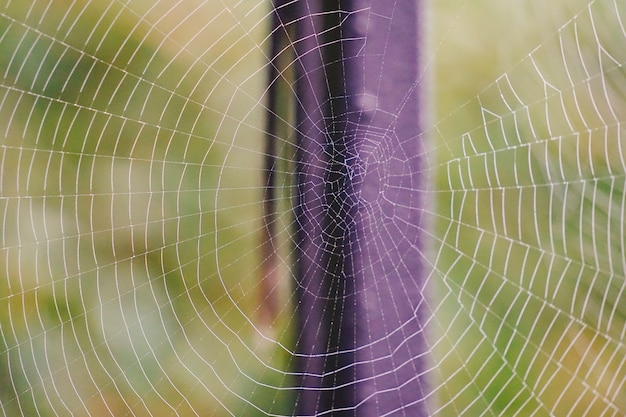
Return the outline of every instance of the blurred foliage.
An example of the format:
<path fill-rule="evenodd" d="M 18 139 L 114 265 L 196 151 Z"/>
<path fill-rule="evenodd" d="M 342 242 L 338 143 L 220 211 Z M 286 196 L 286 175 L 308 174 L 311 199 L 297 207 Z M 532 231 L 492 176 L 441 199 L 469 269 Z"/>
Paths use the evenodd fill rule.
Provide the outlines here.
<path fill-rule="evenodd" d="M 437 122 L 434 146 L 439 154 L 437 228 L 441 241 L 437 257 L 438 278 L 435 285 L 438 303 L 437 336 L 442 338 L 435 354 L 440 365 L 439 400 L 442 415 L 620 415 L 626 412 L 624 349 L 625 304 L 624 225 L 623 220 L 625 183 L 621 121 L 625 120 L 626 98 L 623 91 L 624 34 L 619 23 L 626 11 L 614 2 L 501 2 L 485 0 L 478 2 L 448 2 L 437 7 L 433 46 L 437 57 L 436 76 Z M 607 55 L 602 60 L 599 44 Z"/>
<path fill-rule="evenodd" d="M 262 117 L 264 46 L 266 8 L 254 2 L 209 3 L 137 0 L 128 2 L 61 1 L 4 3 L 0 20 L 0 46 L 2 145 L 0 152 L 2 237 L 0 295 L 1 344 L 0 349 L 0 401 L 4 415 L 230 415 L 263 415 L 267 412 L 290 414 L 290 400 L 274 388 L 285 384 L 285 353 L 265 344 L 253 322 L 259 306 L 258 276 L 260 228 Z M 275 323 L 277 335 L 285 334 L 283 324 Z"/>

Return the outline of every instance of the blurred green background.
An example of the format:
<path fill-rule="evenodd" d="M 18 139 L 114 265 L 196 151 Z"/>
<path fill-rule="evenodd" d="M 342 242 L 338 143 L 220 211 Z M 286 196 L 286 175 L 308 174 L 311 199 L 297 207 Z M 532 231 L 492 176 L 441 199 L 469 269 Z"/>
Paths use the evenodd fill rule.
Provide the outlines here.
<path fill-rule="evenodd" d="M 276 285 L 282 311 L 268 322 L 262 321 L 265 293 L 261 284 L 264 115 L 269 4 L 250 0 L 214 2 L 133 0 L 124 2 L 55 1 L 9 2 L 0 5 L 0 168 L 0 213 L 2 233 L 0 260 L 0 407 L 4 415 L 153 415 L 292 415 L 291 348 L 294 317 L 288 278 L 290 248 L 283 237 L 280 257 L 283 280 Z M 433 121 L 426 133 L 432 143 L 429 174 L 433 184 L 433 293 L 432 312 L 434 415 L 608 415 L 626 413 L 624 349 L 624 165 L 620 132 L 624 114 L 623 70 L 612 59 L 626 63 L 624 34 L 619 22 L 626 10 L 612 2 L 563 1 L 559 2 L 481 0 L 430 2 L 430 40 L 424 63 L 432 76 Z M 281 181 L 289 196 L 289 176 Z"/>
<path fill-rule="evenodd" d="M 433 278 L 437 306 L 435 355 L 440 374 L 438 392 L 442 415 L 623 415 L 626 411 L 626 370 L 623 363 L 625 315 L 624 198 L 626 190 L 622 123 L 625 119 L 623 18 L 626 14 L 624 6 L 612 1 L 502 2 L 484 0 L 475 2 L 439 2 L 434 6 L 433 54 L 436 60 L 435 123 L 430 131 L 437 162 L 432 167 L 437 199 L 435 249 L 437 265 Z"/>
<path fill-rule="evenodd" d="M 0 296 L 1 343 L 0 348 L 0 396 L 4 415 L 265 415 L 261 410 L 289 415 L 291 403 L 276 387 L 287 384 L 288 357 L 254 325 L 263 297 L 259 290 L 261 227 L 263 121 L 262 101 L 265 79 L 268 4 L 251 1 L 223 3 L 217 2 L 10 2 L 0 5 L 0 71 L 2 75 L 2 155 L 2 238 Z M 267 324 L 277 341 L 289 342 L 281 320 Z"/>

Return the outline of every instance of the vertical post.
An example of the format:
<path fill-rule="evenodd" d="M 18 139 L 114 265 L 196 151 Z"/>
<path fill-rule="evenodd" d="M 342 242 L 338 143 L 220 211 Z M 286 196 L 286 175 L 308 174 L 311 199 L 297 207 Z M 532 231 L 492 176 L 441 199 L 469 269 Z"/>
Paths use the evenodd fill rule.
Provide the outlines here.
<path fill-rule="evenodd" d="M 423 260 L 424 184 L 419 171 L 424 168 L 421 118 L 422 108 L 420 80 L 423 74 L 419 53 L 421 35 L 422 0 L 400 0 L 388 2 L 369 0 L 300 0 L 293 2 L 275 0 L 277 25 L 295 25 L 295 38 L 291 40 L 295 69 L 298 201 L 295 208 L 296 226 L 298 314 L 300 319 L 297 339 L 298 371 L 301 376 L 301 389 L 298 396 L 298 415 L 340 415 L 379 416 L 393 414 L 426 416 L 429 391 L 425 376 L 428 366 L 422 310 L 426 304 L 425 267 Z"/>

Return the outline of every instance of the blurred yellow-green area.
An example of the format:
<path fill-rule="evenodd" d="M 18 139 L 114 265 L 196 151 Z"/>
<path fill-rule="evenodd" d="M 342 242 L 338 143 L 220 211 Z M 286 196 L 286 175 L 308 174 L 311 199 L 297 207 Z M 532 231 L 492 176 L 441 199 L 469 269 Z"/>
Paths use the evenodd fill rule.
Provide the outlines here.
<path fill-rule="evenodd" d="M 291 347 L 294 296 L 287 279 L 277 284 L 282 307 L 276 319 L 259 325 L 264 299 L 262 281 L 264 116 L 270 4 L 253 0 L 195 1 L 4 1 L 0 3 L 0 410 L 5 416 L 106 415 L 161 416 L 292 415 L 294 401 Z M 430 162 L 434 202 L 432 295 L 433 415 L 579 415 L 626 415 L 624 216 L 626 194 L 621 123 L 626 120 L 625 91 L 626 40 L 621 22 L 626 9 L 612 1 L 452 1 L 429 4 L 430 41 L 424 62 L 435 83 L 431 88 L 433 120 L 426 133 L 433 146 Z M 289 270 L 289 249 L 285 245 L 282 268 Z"/>
<path fill-rule="evenodd" d="M 264 136 L 262 102 L 265 79 L 268 4 L 255 2 L 138 1 L 127 2 L 101 1 L 3 2 L 0 7 L 1 128 L 2 132 L 0 197 L 2 225 L 0 300 L 0 396 L 2 415 L 263 415 L 267 412 L 290 414 L 291 401 L 276 388 L 287 383 L 288 362 L 281 350 L 265 344 L 254 323 L 262 299 L 258 290 L 262 187 L 260 170 Z M 288 334 L 276 330 L 279 342 Z"/>
<path fill-rule="evenodd" d="M 438 155 L 436 192 L 439 196 L 436 217 L 438 273 L 435 280 L 439 342 L 434 350 L 440 374 L 439 400 L 443 415 L 623 415 L 626 411 L 624 354 L 625 324 L 624 198 L 626 194 L 623 123 L 626 118 L 623 65 L 626 61 L 623 5 L 613 1 L 501 2 L 484 0 L 476 2 L 440 2 L 435 6 L 433 47 L 436 64 L 434 150 Z"/>

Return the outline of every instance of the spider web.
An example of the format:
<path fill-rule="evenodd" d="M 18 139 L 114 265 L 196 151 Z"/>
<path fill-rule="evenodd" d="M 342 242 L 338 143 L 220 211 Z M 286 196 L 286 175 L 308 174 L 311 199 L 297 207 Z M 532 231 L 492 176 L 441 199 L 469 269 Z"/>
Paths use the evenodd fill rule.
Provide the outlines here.
<path fill-rule="evenodd" d="M 9 1 L 0 6 L 0 212 L 2 235 L 0 294 L 0 409 L 4 415 L 294 415 L 303 375 L 298 373 L 298 292 L 294 277 L 300 254 L 293 242 L 300 223 L 291 210 L 298 196 L 295 156 L 298 152 L 292 61 L 287 58 L 273 82 L 286 98 L 278 103 L 270 184 L 264 174 L 269 151 L 265 143 L 272 14 L 268 3 L 252 1 Z M 596 0 L 546 6 L 539 2 L 501 4 L 495 1 L 432 3 L 432 39 L 424 57 L 424 70 L 415 85 L 435 80 L 431 95 L 438 108 L 421 135 L 428 139 L 425 198 L 431 227 L 418 227 L 430 249 L 400 254 L 429 264 L 426 279 L 429 294 L 425 307 L 430 359 L 425 373 L 431 383 L 428 406 L 431 415 L 623 415 L 626 411 L 625 241 L 626 165 L 622 123 L 626 119 L 623 65 L 626 61 L 626 9 L 615 0 Z M 273 238 L 269 239 L 265 209 L 270 201 Z M 388 148 L 372 151 L 382 162 Z M 388 159 L 386 167 L 407 161 Z M 385 248 L 393 256 L 399 246 Z"/>

